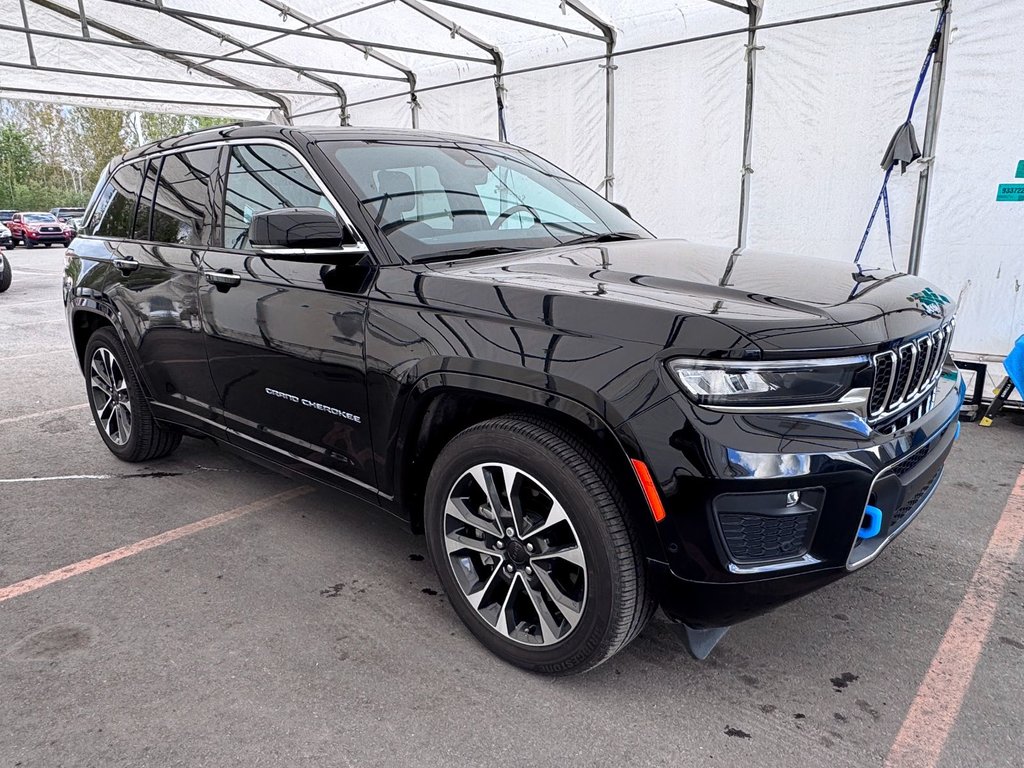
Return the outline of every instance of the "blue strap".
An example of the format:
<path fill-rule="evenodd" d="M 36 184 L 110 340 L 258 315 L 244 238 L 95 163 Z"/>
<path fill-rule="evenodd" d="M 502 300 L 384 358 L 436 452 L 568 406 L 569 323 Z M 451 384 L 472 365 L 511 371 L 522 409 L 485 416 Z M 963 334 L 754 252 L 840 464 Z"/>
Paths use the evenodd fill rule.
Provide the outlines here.
<path fill-rule="evenodd" d="M 898 162 L 894 162 L 886 171 L 881 187 L 853 262 L 858 265 L 880 205 L 884 203 L 886 222 L 891 260 L 895 271 L 895 263 L 892 242 L 892 232 L 887 187 L 893 169 Z M 909 124 L 912 120 L 918 99 L 921 93 L 934 56 L 942 39 L 942 35 L 947 15 L 948 7 L 944 6 L 940 12 L 935 31 L 923 64 L 913 95 L 906 120 L 903 125 Z"/>

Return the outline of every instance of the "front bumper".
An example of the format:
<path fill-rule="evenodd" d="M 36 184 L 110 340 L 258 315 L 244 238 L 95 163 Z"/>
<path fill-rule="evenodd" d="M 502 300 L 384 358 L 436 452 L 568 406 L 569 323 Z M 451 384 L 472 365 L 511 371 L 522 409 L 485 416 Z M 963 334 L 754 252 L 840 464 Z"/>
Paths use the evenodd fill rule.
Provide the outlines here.
<path fill-rule="evenodd" d="M 26 232 L 24 236 L 25 239 L 34 243 L 62 243 L 70 241 L 72 237 L 66 237 L 63 232 Z"/>
<path fill-rule="evenodd" d="M 662 446 L 643 456 L 661 489 L 667 516 L 657 527 L 666 559 L 651 559 L 650 572 L 663 609 L 670 617 L 693 626 L 726 626 L 762 613 L 827 584 L 870 562 L 912 522 L 934 492 L 956 435 L 965 386 L 952 369 L 937 384 L 932 407 L 917 420 L 890 434 L 880 434 L 861 421 L 842 414 L 740 415 L 716 414 L 710 417 L 681 396 L 669 398 L 628 422 L 640 446 Z M 876 534 L 866 538 L 865 507 L 870 504 L 880 510 Z M 786 498 L 798 491 L 800 500 L 787 509 Z M 664 425 L 685 425 L 669 432 Z"/>

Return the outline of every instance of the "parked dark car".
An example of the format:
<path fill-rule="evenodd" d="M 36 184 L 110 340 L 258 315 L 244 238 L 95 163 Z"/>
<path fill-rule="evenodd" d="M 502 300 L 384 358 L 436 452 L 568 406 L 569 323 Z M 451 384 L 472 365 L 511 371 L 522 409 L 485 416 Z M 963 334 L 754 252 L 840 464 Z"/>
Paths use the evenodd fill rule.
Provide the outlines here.
<path fill-rule="evenodd" d="M 6 250 L 10 250 L 14 248 L 14 242 L 9 228 L 2 222 L 0 222 L 0 246 L 4 247 Z"/>
<path fill-rule="evenodd" d="M 0 254 L 0 293 L 6 292 L 10 287 L 12 283 L 12 275 L 11 266 L 5 255 Z"/>
<path fill-rule="evenodd" d="M 313 129 L 244 125 L 190 133 L 130 152 L 110 163 L 70 251 L 64 286 L 67 315 L 100 437 L 125 461 L 151 461 L 176 449 L 183 433 L 204 435 L 377 504 L 425 534 L 427 550 L 453 607 L 475 636 L 503 659 L 529 669 L 558 674 L 591 669 L 631 642 L 660 604 L 698 656 L 706 655 L 727 627 L 821 587 L 867 564 L 917 516 L 934 491 L 955 436 L 964 387 L 949 356 L 954 307 L 939 290 L 918 277 L 815 259 L 747 253 L 656 238 L 620 209 L 549 163 L 518 147 L 446 134 L 351 128 Z"/>
<path fill-rule="evenodd" d="M 49 247 L 54 244 L 60 244 L 66 247 L 74 237 L 74 230 L 51 214 L 47 212 L 16 212 L 7 225 L 11 232 L 13 243 L 21 243 L 31 249 L 38 245 Z"/>

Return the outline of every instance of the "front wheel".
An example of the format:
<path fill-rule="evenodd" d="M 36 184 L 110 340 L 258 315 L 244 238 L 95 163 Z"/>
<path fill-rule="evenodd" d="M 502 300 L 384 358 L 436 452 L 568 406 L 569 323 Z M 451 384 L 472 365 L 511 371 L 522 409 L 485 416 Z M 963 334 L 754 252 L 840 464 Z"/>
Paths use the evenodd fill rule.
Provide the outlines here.
<path fill-rule="evenodd" d="M 36 243 L 26 238 L 23 241 L 27 249 L 31 249 L 35 248 L 36 244 Z"/>
<path fill-rule="evenodd" d="M 85 354 L 85 374 L 89 403 L 97 429 L 108 448 L 116 457 L 128 462 L 142 462 L 166 456 L 176 449 L 182 438 L 181 432 L 159 422 L 153 417 L 148 401 L 130 364 L 121 341 L 112 328 L 101 328 L 90 337 Z"/>
<path fill-rule="evenodd" d="M 427 484 L 424 521 L 428 552 L 456 612 L 476 637 L 497 656 L 524 669 L 551 674 L 569 674 L 585 671 L 607 660 L 639 634 L 653 613 L 654 604 L 646 579 L 643 554 L 625 512 L 625 503 L 612 475 L 602 461 L 576 437 L 554 424 L 526 417 L 494 419 L 471 427 L 458 435 L 440 452 Z"/>

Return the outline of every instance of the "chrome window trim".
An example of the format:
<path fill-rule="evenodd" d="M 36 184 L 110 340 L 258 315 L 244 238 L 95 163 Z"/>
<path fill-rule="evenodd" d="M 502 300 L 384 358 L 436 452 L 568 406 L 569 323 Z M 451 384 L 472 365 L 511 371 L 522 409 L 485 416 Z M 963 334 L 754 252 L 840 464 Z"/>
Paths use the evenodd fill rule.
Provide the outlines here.
<path fill-rule="evenodd" d="M 282 148 L 298 160 L 331 204 L 337 217 L 359 238 L 357 243 L 330 250 L 335 253 L 368 253 L 369 249 L 361 235 L 328 185 L 308 161 L 295 147 L 280 139 L 251 137 L 253 138 L 230 139 L 204 142 L 146 153 L 140 157 L 122 161 L 109 172 L 105 183 L 123 166 L 173 154 L 179 154 L 196 150 L 245 145 L 264 145 Z M 201 248 L 216 249 L 220 251 L 254 255 L 255 251 L 251 249 L 234 249 L 216 245 L 205 245 Z M 102 240 L 133 241 L 133 238 L 112 238 L 88 235 Z"/>

